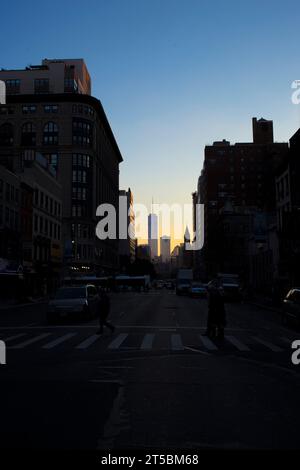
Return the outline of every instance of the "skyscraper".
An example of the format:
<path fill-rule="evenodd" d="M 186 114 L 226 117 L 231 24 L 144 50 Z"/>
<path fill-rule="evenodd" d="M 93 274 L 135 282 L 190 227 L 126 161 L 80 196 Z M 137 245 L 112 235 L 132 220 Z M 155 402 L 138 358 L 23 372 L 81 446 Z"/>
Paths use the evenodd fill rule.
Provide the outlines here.
<path fill-rule="evenodd" d="M 163 263 L 166 263 L 170 261 L 171 245 L 171 238 L 168 236 L 162 236 L 160 239 L 160 251 L 161 259 Z"/>
<path fill-rule="evenodd" d="M 148 217 L 148 242 L 150 249 L 151 259 L 153 259 L 158 256 L 158 218 L 156 214 L 151 213 Z"/>

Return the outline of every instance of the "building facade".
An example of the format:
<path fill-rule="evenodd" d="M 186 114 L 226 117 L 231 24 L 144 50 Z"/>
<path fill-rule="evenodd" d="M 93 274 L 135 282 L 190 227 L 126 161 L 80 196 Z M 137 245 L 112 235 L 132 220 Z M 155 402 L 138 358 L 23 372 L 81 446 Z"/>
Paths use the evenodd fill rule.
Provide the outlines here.
<path fill-rule="evenodd" d="M 119 193 L 120 198 L 124 198 L 126 204 L 119 210 L 126 210 L 126 225 L 127 239 L 119 239 L 119 253 L 121 258 L 126 257 L 132 264 L 135 260 L 136 250 L 135 227 L 135 216 L 133 206 L 133 196 L 132 192 L 130 188 L 127 190 L 120 190 Z"/>
<path fill-rule="evenodd" d="M 6 105 L 0 106 L 0 162 L 14 172 L 21 172 L 26 162 L 33 161 L 40 155 L 44 156 L 55 171 L 58 183 L 62 185 L 62 231 L 61 235 L 64 263 L 71 273 L 93 272 L 101 274 L 114 272 L 119 268 L 118 240 L 101 240 L 96 237 L 95 228 L 99 219 L 96 215 L 97 206 L 104 203 L 112 204 L 116 209 L 117 220 L 118 218 L 119 180 L 119 164 L 123 159 L 100 101 L 90 95 L 91 83 L 87 68 L 82 60 L 43 61 L 42 66 L 31 67 L 22 71 L 0 71 L 0 80 L 6 80 L 8 94 Z M 19 80 L 13 89 L 12 80 Z M 37 80 L 49 80 L 42 85 Z"/>
<path fill-rule="evenodd" d="M 204 218 L 205 222 L 204 233 L 204 245 L 202 253 L 207 275 L 212 275 L 220 270 L 220 260 L 218 254 L 219 235 L 218 230 L 220 211 L 229 200 L 234 206 L 255 211 L 276 212 L 275 172 L 279 165 L 287 158 L 288 148 L 288 143 L 274 143 L 273 138 L 273 122 L 262 119 L 253 118 L 253 143 L 237 143 L 232 145 L 226 140 L 216 142 L 211 146 L 206 146 L 203 169 L 200 176 L 198 192 L 200 196 L 200 203 L 204 204 Z"/>

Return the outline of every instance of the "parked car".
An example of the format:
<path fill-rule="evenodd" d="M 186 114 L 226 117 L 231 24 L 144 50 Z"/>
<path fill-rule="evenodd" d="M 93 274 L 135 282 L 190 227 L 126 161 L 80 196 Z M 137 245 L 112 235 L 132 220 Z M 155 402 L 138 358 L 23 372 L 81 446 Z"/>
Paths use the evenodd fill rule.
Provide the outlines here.
<path fill-rule="evenodd" d="M 50 324 L 62 318 L 73 315 L 86 319 L 90 319 L 97 314 L 99 300 L 98 289 L 93 285 L 84 285 L 86 286 L 66 287 L 59 288 L 54 298 L 48 303 L 47 312 L 47 320 Z"/>
<path fill-rule="evenodd" d="M 300 320 L 300 288 L 292 288 L 288 293 L 284 299 L 283 304 L 283 309 L 282 320 L 283 324 L 288 324 L 289 320 L 293 320 L 299 322 Z"/>
<path fill-rule="evenodd" d="M 207 295 L 207 291 L 204 285 L 200 283 L 192 283 L 191 288 L 190 286 L 189 292 L 190 296 L 196 298 L 206 297 Z"/>

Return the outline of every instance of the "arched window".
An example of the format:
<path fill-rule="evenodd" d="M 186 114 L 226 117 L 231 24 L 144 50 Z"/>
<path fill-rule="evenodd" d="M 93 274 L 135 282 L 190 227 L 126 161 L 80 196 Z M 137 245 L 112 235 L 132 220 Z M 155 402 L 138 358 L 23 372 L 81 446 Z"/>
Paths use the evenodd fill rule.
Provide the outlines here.
<path fill-rule="evenodd" d="M 30 122 L 27 122 L 29 123 L 25 123 L 22 127 L 21 144 L 23 146 L 35 146 L 36 144 L 36 128 L 34 124 Z"/>
<path fill-rule="evenodd" d="M 12 124 L 9 123 L 5 123 L 0 126 L 0 146 L 12 146 L 14 141 L 14 129 Z"/>
<path fill-rule="evenodd" d="M 58 126 L 56 123 L 52 122 L 48 122 L 45 126 L 44 128 L 43 141 L 45 145 L 54 145 L 58 144 Z"/>

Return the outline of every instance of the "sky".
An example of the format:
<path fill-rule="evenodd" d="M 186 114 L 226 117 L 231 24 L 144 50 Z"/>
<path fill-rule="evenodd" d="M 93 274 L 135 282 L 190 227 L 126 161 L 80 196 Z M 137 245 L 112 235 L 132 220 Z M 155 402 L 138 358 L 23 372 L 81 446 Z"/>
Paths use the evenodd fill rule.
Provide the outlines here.
<path fill-rule="evenodd" d="M 197 188 L 197 180 L 201 170 L 205 145 L 224 138 L 233 142 L 252 140 L 251 118 L 255 116 L 273 120 L 275 141 L 287 141 L 300 126 L 300 106 L 291 102 L 291 82 L 300 78 L 299 46 L 300 48 L 299 6 L 297 1 L 253 0 L 249 2 L 236 1 L 166 0 L 64 0 L 47 2 L 15 0 L 1 3 L 0 56 L 0 68 L 21 68 L 30 64 L 39 64 L 43 58 L 84 58 L 92 78 L 92 94 L 101 100 L 124 159 L 120 167 L 120 188 L 132 188 L 135 202 L 150 205 L 153 197 L 155 203 L 180 204 L 191 204 L 191 193 Z"/>

